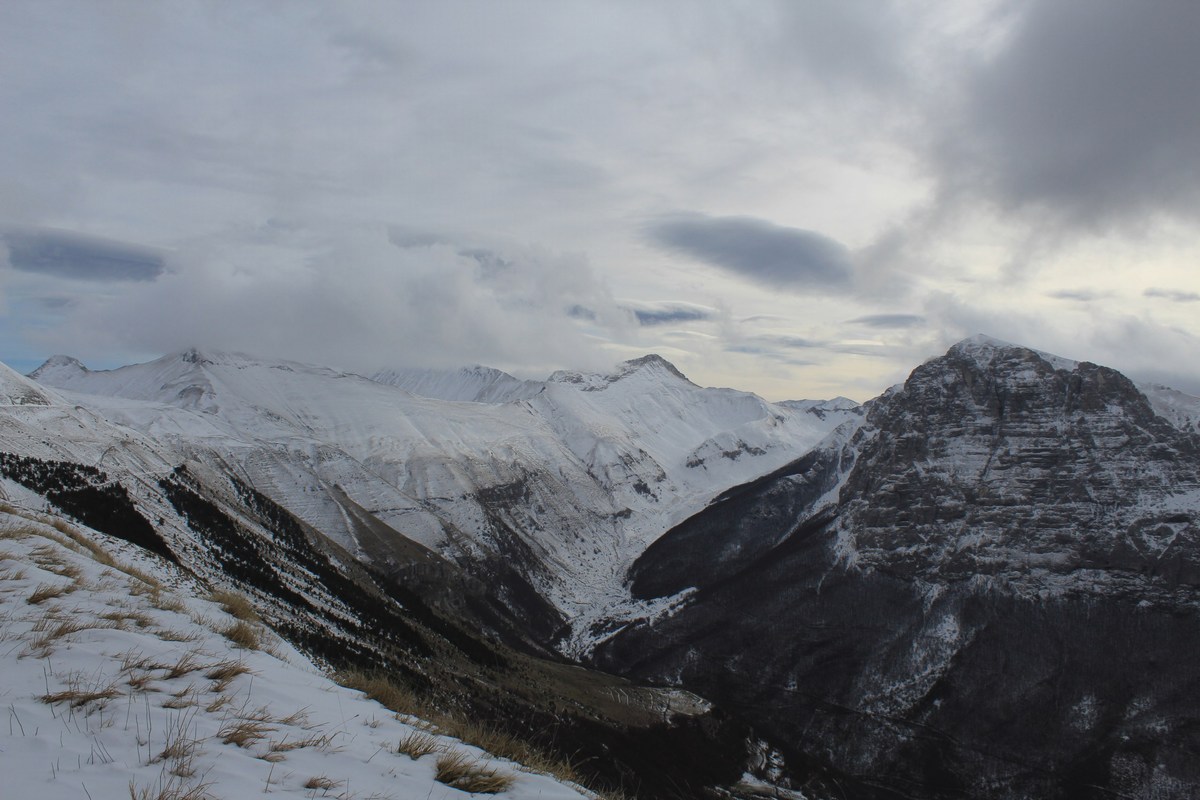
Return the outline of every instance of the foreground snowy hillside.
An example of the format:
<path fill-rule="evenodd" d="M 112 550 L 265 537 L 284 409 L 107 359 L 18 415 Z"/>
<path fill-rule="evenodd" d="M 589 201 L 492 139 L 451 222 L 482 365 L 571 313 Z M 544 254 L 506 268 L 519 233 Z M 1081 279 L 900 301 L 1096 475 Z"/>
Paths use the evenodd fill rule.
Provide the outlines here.
<path fill-rule="evenodd" d="M 139 550 L 83 528 L 7 505 L 0 512 L 0 694 L 8 722 L 0 747 L 5 797 L 170 799 L 246 798 L 264 793 L 288 797 L 463 798 L 472 791 L 501 792 L 504 797 L 546 800 L 585 797 L 575 789 L 428 730 L 419 720 L 399 717 L 358 692 L 336 685 L 259 623 L 228 595 L 204 601 L 208 589 Z"/>

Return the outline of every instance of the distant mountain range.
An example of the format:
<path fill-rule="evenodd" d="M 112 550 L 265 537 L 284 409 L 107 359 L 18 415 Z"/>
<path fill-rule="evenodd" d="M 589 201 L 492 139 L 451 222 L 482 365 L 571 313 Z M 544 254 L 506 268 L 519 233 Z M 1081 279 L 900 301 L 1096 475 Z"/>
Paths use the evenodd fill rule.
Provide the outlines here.
<path fill-rule="evenodd" d="M 52 508 L 175 561 L 204 580 L 232 582 L 252 595 L 281 634 L 333 666 L 375 664 L 510 729 L 564 714 L 558 745 L 612 760 L 595 777 L 642 797 L 693 796 L 719 785 L 728 797 L 1191 797 L 1200 784 L 1200 399 L 1160 386 L 1137 386 L 1113 370 L 977 336 L 916 368 L 905 383 L 860 406 L 843 398 L 769 403 L 751 393 L 698 387 L 658 355 L 626 362 L 608 374 L 557 372 L 544 381 L 521 380 L 494 369 L 384 371 L 370 378 L 308 365 L 192 350 L 108 372 L 56 355 L 26 378 L 0 365 L 0 496 L 23 507 Z M 625 710 L 613 709 L 604 674 L 582 670 L 576 688 L 516 689 L 514 662 L 559 677 L 564 657 L 632 679 Z M 638 746 L 653 729 L 662 746 Z M 697 701 L 668 700 L 679 689 Z"/>

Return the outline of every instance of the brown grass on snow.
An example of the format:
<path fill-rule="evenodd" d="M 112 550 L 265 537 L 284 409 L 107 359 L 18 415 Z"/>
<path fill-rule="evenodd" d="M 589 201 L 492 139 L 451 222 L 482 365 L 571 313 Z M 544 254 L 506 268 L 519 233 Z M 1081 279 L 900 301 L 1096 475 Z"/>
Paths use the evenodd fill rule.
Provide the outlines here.
<path fill-rule="evenodd" d="M 449 786 L 471 793 L 498 794 L 505 791 L 513 785 L 514 779 L 513 775 L 504 774 L 483 764 L 460 752 L 444 753 L 437 761 L 435 779 Z"/>
<path fill-rule="evenodd" d="M 419 759 L 424 756 L 442 751 L 444 747 L 436 738 L 429 734 L 419 731 L 412 731 L 400 740 L 397 746 L 397 752 L 406 755 L 415 760 Z"/>

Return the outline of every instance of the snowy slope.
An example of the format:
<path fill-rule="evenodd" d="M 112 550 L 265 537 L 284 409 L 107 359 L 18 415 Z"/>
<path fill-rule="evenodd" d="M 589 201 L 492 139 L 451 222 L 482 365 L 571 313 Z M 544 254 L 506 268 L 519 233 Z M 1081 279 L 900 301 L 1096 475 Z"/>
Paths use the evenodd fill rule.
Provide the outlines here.
<path fill-rule="evenodd" d="M 1200 398 L 1160 384 L 1138 384 L 1138 388 L 1147 398 L 1158 415 L 1166 419 L 1180 429 L 1200 433 Z"/>
<path fill-rule="evenodd" d="M 164 565 L 101 535 L 9 506 L 0 513 L 0 674 L 0 691 L 8 716 L 7 734 L 0 742 L 5 797 L 71 798 L 243 798 L 265 793 L 287 797 L 462 798 L 468 793 L 434 780 L 439 758 L 459 753 L 472 765 L 513 779 L 503 797 L 547 800 L 585 797 L 579 791 L 446 737 L 428 734 L 419 720 L 398 717 L 360 693 L 337 686 L 266 629 L 258 629 L 263 649 L 240 647 L 221 633 L 239 624 L 215 603 L 201 599 L 207 590 Z M 426 734 L 439 751 L 416 759 L 397 753 L 399 741 Z"/>
<path fill-rule="evenodd" d="M 6 365 L 0 364 L 0 405 L 10 406 L 31 405 L 48 405 L 55 401 L 53 396 L 35 383 L 16 372 Z"/>
<path fill-rule="evenodd" d="M 859 419 L 853 406 L 814 411 L 773 405 L 750 393 L 697 387 L 657 355 L 627 362 L 608 375 L 557 373 L 526 399 L 530 384 L 516 386 L 505 403 L 457 402 L 418 396 L 394 386 L 319 367 L 193 350 L 113 371 L 91 371 L 65 356 L 51 359 L 33 375 L 112 421 L 155 437 L 178 452 L 218 469 L 232 469 L 340 544 L 367 556 L 342 494 L 405 537 L 465 565 L 504 562 L 572 621 L 628 597 L 622 582 L 627 565 L 655 538 L 730 486 L 766 474 L 798 457 L 843 421 Z M 465 382 L 426 380 L 423 391 L 477 398 L 513 385 L 502 373 L 481 371 Z"/>
<path fill-rule="evenodd" d="M 421 369 L 394 369 L 381 371 L 369 376 L 375 381 L 400 388 L 422 397 L 464 402 L 501 403 L 530 398 L 544 389 L 542 382 L 521 380 L 500 370 L 479 365 L 455 370 Z"/>

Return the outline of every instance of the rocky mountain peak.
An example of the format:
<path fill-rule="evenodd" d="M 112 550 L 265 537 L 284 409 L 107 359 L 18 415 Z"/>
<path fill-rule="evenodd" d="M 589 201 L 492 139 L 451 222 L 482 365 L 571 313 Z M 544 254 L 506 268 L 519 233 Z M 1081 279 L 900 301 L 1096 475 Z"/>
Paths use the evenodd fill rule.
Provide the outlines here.
<path fill-rule="evenodd" d="M 585 391 L 598 391 L 629 377 L 641 374 L 656 376 L 669 376 L 695 386 L 680 370 L 660 355 L 650 354 L 638 358 L 622 362 L 609 374 L 582 373 L 570 371 L 558 371 L 549 376 L 548 383 L 568 383 L 577 385 Z"/>
<path fill-rule="evenodd" d="M 196 348 L 193 347 L 183 351 L 179 355 L 179 360 L 185 363 L 198 364 L 210 364 L 214 361 L 208 356 Z"/>
<path fill-rule="evenodd" d="M 617 368 L 614 378 L 618 379 L 641 370 L 663 371 L 679 379 L 689 383 L 692 383 L 681 371 L 670 362 L 658 354 L 649 354 L 641 357 L 623 362 Z"/>
<path fill-rule="evenodd" d="M 1072 583 L 1090 569 L 1108 570 L 1118 584 L 1126 571 L 1161 573 L 1167 583 L 1200 581 L 1200 562 L 1190 544 L 1200 533 L 1193 520 L 1179 516 L 1173 498 L 1185 487 L 1200 486 L 1197 440 L 1156 415 L 1147 398 L 1120 372 L 1093 364 L 1058 361 L 1027 348 L 971 340 L 916 368 L 901 388 L 870 403 L 866 427 L 858 434 L 859 458 L 841 493 L 845 503 L 839 524 L 844 557 L 853 563 L 909 574 L 963 576 L 983 573 L 1000 576 L 1020 590 L 1046 585 L 1050 574 Z"/>

